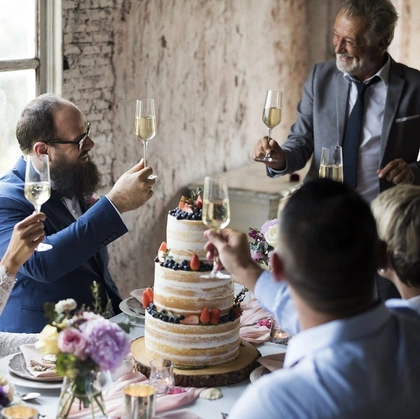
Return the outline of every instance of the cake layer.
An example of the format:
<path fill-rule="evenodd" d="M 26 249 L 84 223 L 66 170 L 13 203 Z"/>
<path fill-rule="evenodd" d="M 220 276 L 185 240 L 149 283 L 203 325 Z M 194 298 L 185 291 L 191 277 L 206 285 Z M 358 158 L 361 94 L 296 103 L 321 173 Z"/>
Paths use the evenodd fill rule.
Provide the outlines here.
<path fill-rule="evenodd" d="M 145 331 L 145 350 L 152 357 L 158 359 L 168 359 L 180 366 L 192 367 L 218 365 L 233 360 L 238 356 L 240 343 L 239 334 L 239 318 L 234 321 L 215 325 L 184 325 L 164 322 L 154 318 L 146 312 Z"/>
<path fill-rule="evenodd" d="M 163 267 L 158 263 L 155 264 L 154 295 L 154 303 L 159 311 L 163 309 L 171 311 L 175 314 L 187 315 L 192 314 L 200 315 L 204 307 L 210 309 L 217 308 L 221 310 L 222 315 L 227 313 L 232 308 L 234 297 L 234 285 L 232 279 L 205 278 L 201 278 L 202 272 L 192 271 L 175 270 Z"/>
<path fill-rule="evenodd" d="M 175 261 L 190 260 L 193 255 L 196 254 L 200 260 L 205 259 L 206 253 L 204 249 L 204 246 L 207 240 L 203 235 L 203 233 L 207 228 L 202 221 L 184 220 L 177 220 L 174 216 L 168 215 L 167 224 L 167 248 L 170 249 L 170 255 Z"/>

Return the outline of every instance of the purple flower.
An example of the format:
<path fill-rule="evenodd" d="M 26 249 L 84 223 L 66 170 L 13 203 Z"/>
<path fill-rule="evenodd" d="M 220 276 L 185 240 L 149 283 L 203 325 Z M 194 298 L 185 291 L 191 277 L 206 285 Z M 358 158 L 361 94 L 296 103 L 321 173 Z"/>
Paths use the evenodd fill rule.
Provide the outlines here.
<path fill-rule="evenodd" d="M 264 259 L 264 255 L 260 252 L 253 249 L 250 250 L 252 260 L 257 263 L 263 259 Z"/>
<path fill-rule="evenodd" d="M 261 228 L 261 232 L 263 235 L 267 232 L 268 228 L 278 223 L 278 221 L 277 219 L 273 219 L 273 220 L 266 221 L 262 226 Z"/>
<path fill-rule="evenodd" d="M 90 357 L 99 367 L 101 371 L 109 370 L 112 371 L 121 365 L 122 361 L 129 352 L 130 342 L 128 335 L 117 325 L 103 318 L 100 318 L 85 322 L 80 328 L 88 343 L 88 352 Z"/>
<path fill-rule="evenodd" d="M 266 318 L 261 320 L 257 323 L 259 327 L 260 326 L 263 326 L 269 328 L 267 329 L 271 329 L 271 320 L 270 318 Z"/>
<path fill-rule="evenodd" d="M 9 403 L 9 398 L 7 393 L 1 385 L 0 388 L 0 406 L 7 406 Z"/>
<path fill-rule="evenodd" d="M 68 327 L 61 331 L 58 336 L 58 341 L 57 341 L 59 349 L 63 352 L 73 354 L 82 360 L 86 360 L 89 355 L 87 351 L 87 342 L 85 336 L 77 329 L 72 327 Z"/>

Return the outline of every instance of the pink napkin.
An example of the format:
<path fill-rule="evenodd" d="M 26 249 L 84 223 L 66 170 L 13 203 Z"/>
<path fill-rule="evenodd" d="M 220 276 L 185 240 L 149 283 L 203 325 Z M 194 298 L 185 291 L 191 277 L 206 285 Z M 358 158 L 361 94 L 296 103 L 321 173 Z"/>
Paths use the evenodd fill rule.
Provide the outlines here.
<path fill-rule="evenodd" d="M 169 412 L 162 414 L 154 416 L 153 417 L 152 419 L 202 419 L 201 417 L 190 411 L 186 410 L 180 410 L 182 411 L 173 412 Z"/>
<path fill-rule="evenodd" d="M 268 318 L 272 315 L 260 307 L 258 305 L 257 299 L 253 298 L 249 303 L 243 304 L 240 306 L 244 309 L 240 320 L 241 325 L 240 328 L 240 335 L 241 339 L 251 343 L 260 344 L 269 340 L 270 336 L 270 329 L 266 326 L 257 324 L 260 321 Z"/>
<path fill-rule="evenodd" d="M 45 380 L 58 379 L 60 376 L 56 373 L 55 364 L 50 363 L 43 361 L 41 352 L 35 347 L 35 344 L 27 344 L 19 346 L 24 357 L 27 368 L 31 375 L 38 378 L 44 378 Z"/>
<path fill-rule="evenodd" d="M 147 382 L 147 377 L 138 372 L 132 372 L 121 377 L 114 383 L 112 387 L 107 390 L 103 394 L 108 415 L 110 419 L 118 419 L 124 416 L 124 407 L 122 403 L 123 399 L 123 390 L 127 385 L 132 383 Z M 174 394 L 158 395 L 156 401 L 156 413 L 176 408 L 187 404 L 198 398 L 203 388 L 196 388 L 190 387 L 188 388 L 183 388 L 181 392 Z M 86 417 L 86 413 L 90 411 L 87 409 L 79 410 L 77 405 L 70 412 L 69 418 L 74 419 Z"/>
<path fill-rule="evenodd" d="M 279 353 L 277 354 L 273 354 L 258 358 L 257 361 L 268 370 L 271 372 L 282 368 L 284 363 L 285 353 Z"/>

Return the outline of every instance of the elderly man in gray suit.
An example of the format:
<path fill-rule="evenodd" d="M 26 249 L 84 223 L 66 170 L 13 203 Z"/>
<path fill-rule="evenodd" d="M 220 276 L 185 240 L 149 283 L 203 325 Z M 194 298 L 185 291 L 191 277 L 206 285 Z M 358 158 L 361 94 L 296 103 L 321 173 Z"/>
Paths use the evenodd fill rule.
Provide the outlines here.
<path fill-rule="evenodd" d="M 281 146 L 271 138 L 264 137 L 254 146 L 253 157 L 257 162 L 263 155 L 270 153 L 271 161 L 265 162 L 268 176 L 274 177 L 294 172 L 303 168 L 309 159 L 313 158 L 305 181 L 318 177 L 322 147 L 341 145 L 343 149 L 344 182 L 349 184 L 369 203 L 383 190 L 400 183 L 420 184 L 420 164 L 417 160 L 420 144 L 420 72 L 394 61 L 386 50 L 392 41 L 398 16 L 390 0 L 345 0 L 336 18 L 333 41 L 337 59 L 315 64 L 304 86 L 303 94 L 297 109 L 297 121 L 292 127 L 286 142 Z M 384 299 L 399 295 L 385 282 L 378 278 L 377 284 L 379 297 Z"/>

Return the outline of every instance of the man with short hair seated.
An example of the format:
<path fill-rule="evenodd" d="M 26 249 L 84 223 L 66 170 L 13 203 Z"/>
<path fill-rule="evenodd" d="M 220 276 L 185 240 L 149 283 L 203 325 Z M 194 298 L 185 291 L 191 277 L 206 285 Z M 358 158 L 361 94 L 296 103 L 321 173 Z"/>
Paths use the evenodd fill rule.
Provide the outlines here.
<path fill-rule="evenodd" d="M 236 403 L 229 415 L 229 419 L 265 418 L 420 418 L 420 405 L 416 396 L 420 383 L 420 316 L 403 302 L 390 308 L 373 299 L 374 273 L 385 261 L 384 248 L 378 238 L 375 222 L 368 204 L 357 194 L 346 186 L 326 179 L 321 179 L 303 185 L 290 199 L 280 214 L 278 250 L 272 256 L 272 273 L 262 270 L 252 261 L 246 235 L 226 228 L 218 233 L 208 229 L 207 257 L 212 260 L 217 252 L 221 262 L 235 280 L 254 292 L 261 306 L 276 314 L 298 313 L 289 326 L 301 329 L 289 342 L 283 369 L 264 376 L 248 389 Z"/>

